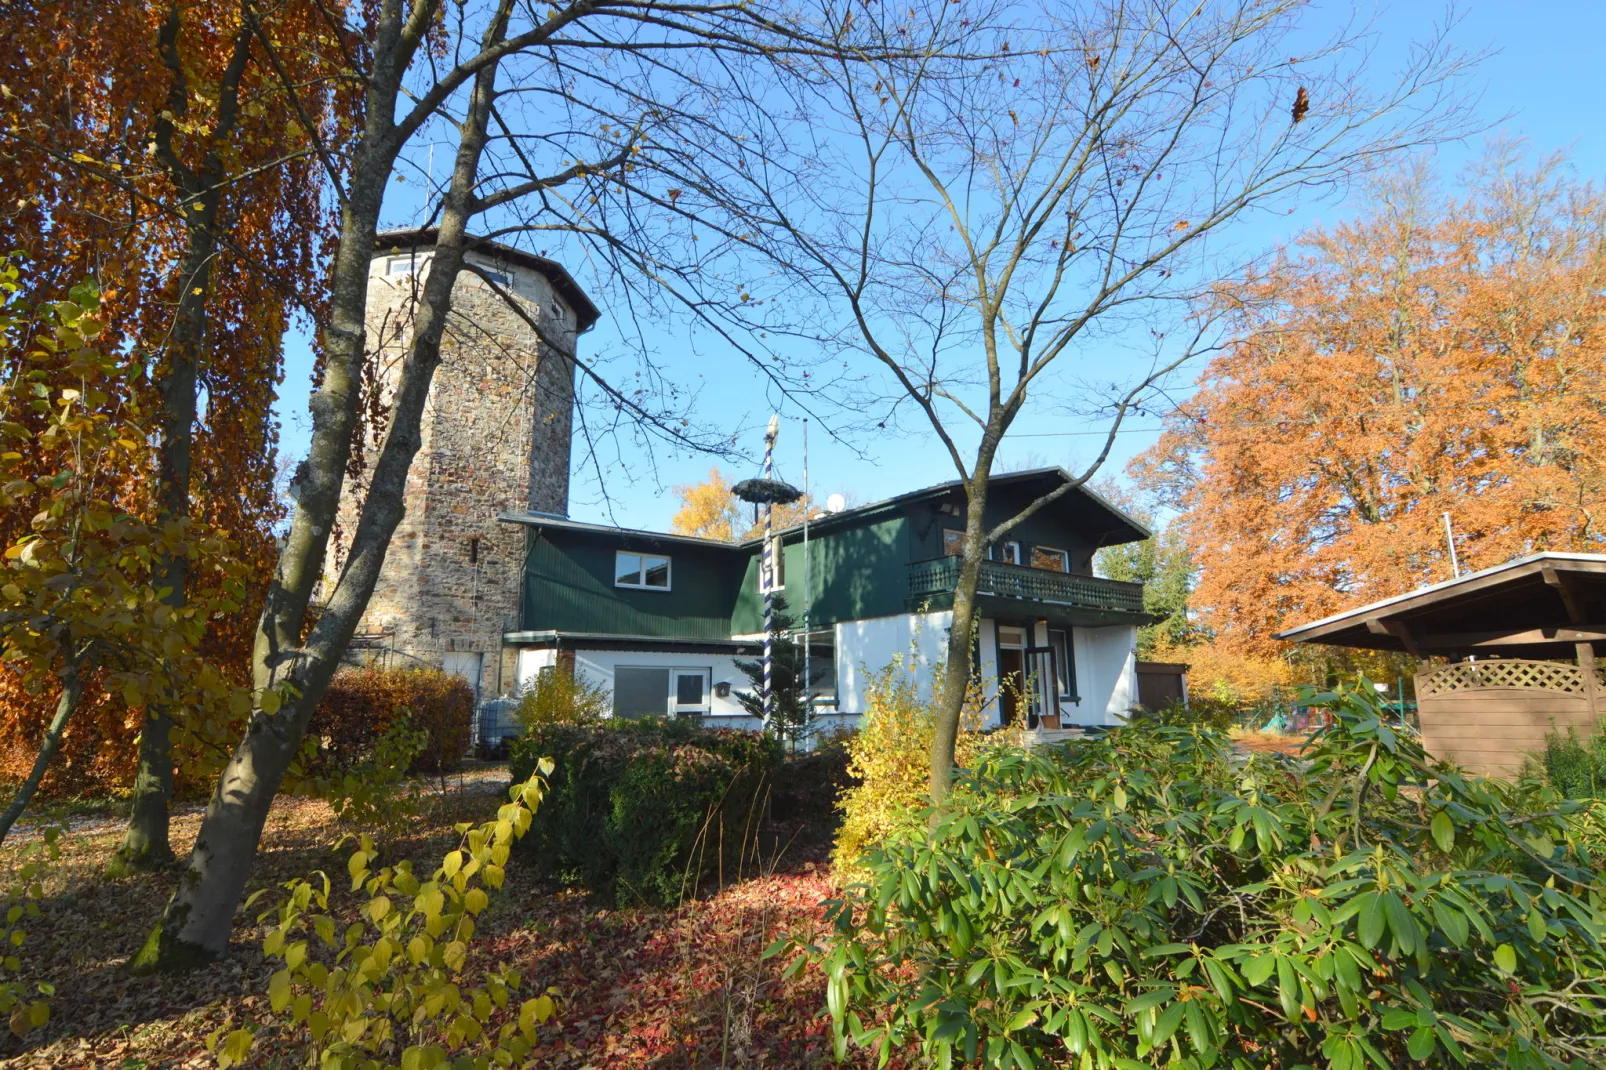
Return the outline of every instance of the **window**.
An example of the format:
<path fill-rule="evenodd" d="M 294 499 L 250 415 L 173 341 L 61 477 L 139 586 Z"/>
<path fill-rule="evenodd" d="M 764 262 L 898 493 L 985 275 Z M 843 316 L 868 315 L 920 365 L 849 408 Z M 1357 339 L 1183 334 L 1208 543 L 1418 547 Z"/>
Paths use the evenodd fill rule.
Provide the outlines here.
<path fill-rule="evenodd" d="M 511 285 L 511 277 L 506 273 L 486 268 L 482 268 L 484 275 L 499 286 L 508 289 Z"/>
<path fill-rule="evenodd" d="M 618 551 L 616 555 L 615 587 L 650 589 L 668 591 L 671 586 L 671 559 L 667 556 Z"/>
<path fill-rule="evenodd" d="M 428 262 L 428 256 L 410 255 L 397 256 L 389 258 L 386 264 L 386 274 L 392 276 L 410 275 L 421 272 Z"/>
<path fill-rule="evenodd" d="M 834 705 L 837 697 L 836 686 L 836 650 L 834 629 L 808 633 L 808 638 L 810 694 L 816 707 L 823 705 Z"/>
<path fill-rule="evenodd" d="M 614 669 L 613 716 L 625 719 L 638 719 L 646 717 L 685 716 L 706 716 L 710 711 L 711 671 L 708 667 L 685 668 L 619 666 Z"/>
<path fill-rule="evenodd" d="M 769 562 L 775 573 L 773 583 L 767 581 L 765 570 L 766 563 L 764 557 L 760 557 L 758 564 L 759 574 L 759 591 L 778 590 L 785 588 L 785 561 L 784 546 L 779 536 L 772 538 L 770 545 Z"/>
<path fill-rule="evenodd" d="M 631 719 L 666 716 L 670 684 L 670 670 L 666 668 L 638 667 L 617 667 L 614 672 L 613 713 L 615 717 Z"/>
<path fill-rule="evenodd" d="M 1019 542 L 1013 541 L 1008 541 L 1000 544 L 989 545 L 987 549 L 988 559 L 1004 563 L 1019 565 L 1021 561 L 1021 548 Z"/>
<path fill-rule="evenodd" d="M 1062 572 L 1069 572 L 1069 558 L 1067 552 L 1063 550 L 1044 546 L 1033 546 L 1031 552 L 1031 567 L 1041 569 Z"/>
<path fill-rule="evenodd" d="M 963 553 L 964 532 L 952 529 L 943 529 L 942 536 L 942 551 L 944 556 L 957 556 Z"/>
<path fill-rule="evenodd" d="M 1049 643 L 1054 652 L 1054 657 L 1058 682 L 1058 692 L 1060 699 L 1068 701 L 1079 701 L 1076 691 L 1074 649 L 1070 630 L 1049 630 Z"/>

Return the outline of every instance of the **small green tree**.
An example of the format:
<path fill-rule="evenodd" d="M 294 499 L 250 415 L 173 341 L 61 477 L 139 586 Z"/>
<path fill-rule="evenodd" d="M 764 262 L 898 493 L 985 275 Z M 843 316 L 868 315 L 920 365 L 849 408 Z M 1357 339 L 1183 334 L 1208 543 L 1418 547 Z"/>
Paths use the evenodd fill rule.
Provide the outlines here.
<path fill-rule="evenodd" d="M 1195 572 L 1190 550 L 1180 531 L 1169 525 L 1157 525 L 1151 515 L 1128 508 L 1156 531 L 1152 537 L 1138 542 L 1102 548 L 1096 553 L 1095 568 L 1099 575 L 1110 579 L 1143 583 L 1144 611 L 1164 618 L 1158 622 L 1139 627 L 1138 650 L 1140 658 L 1152 658 L 1159 652 L 1185 647 L 1203 638 L 1202 630 L 1189 619 L 1189 604 Z"/>

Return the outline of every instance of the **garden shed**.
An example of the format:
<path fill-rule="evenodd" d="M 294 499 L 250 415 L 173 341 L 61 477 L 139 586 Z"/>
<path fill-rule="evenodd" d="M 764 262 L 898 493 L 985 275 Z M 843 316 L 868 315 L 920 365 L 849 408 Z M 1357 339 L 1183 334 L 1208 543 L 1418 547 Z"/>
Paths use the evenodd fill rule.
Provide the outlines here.
<path fill-rule="evenodd" d="M 1601 667 L 1606 658 L 1606 555 L 1546 552 L 1523 558 L 1281 632 L 1278 637 L 1289 641 L 1404 652 L 1419 660 L 1415 681 L 1423 743 L 1431 755 L 1455 762 L 1471 772 L 1509 775 L 1519 770 L 1526 755 L 1542 748 L 1547 731 L 1575 727 L 1584 736 L 1606 712 L 1606 682 Z"/>

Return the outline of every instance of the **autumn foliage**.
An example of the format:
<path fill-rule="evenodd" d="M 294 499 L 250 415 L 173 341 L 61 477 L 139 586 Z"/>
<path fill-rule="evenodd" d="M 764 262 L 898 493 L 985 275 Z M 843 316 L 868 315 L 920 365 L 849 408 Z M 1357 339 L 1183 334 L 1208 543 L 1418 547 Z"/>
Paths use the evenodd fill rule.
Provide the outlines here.
<path fill-rule="evenodd" d="M 318 51 L 336 49 L 316 3 L 147 5 L 19 0 L 0 22 L 0 213 L 0 251 L 21 250 L 28 258 L 22 298 L 32 304 L 65 298 L 71 288 L 89 279 L 100 291 L 105 342 L 141 362 L 145 407 L 155 411 L 179 298 L 198 287 L 179 270 L 198 206 L 196 191 L 180 188 L 157 148 L 169 144 L 175 159 L 199 174 L 210 152 L 217 161 L 221 196 L 212 227 L 218 246 L 203 292 L 209 316 L 199 380 L 206 400 L 194 432 L 191 516 L 227 536 L 247 564 L 248 602 L 261 598 L 275 556 L 271 530 L 283 513 L 275 494 L 277 425 L 269 409 L 282 371 L 282 337 L 297 312 L 317 316 L 316 286 L 330 231 L 307 130 L 291 118 L 280 77 L 267 61 L 260 40 L 297 40 L 297 47 L 280 49 L 285 77 L 297 84 L 309 118 L 331 135 L 352 106 L 312 75 Z M 121 789 L 130 777 L 140 716 L 114 693 L 91 687 L 51 782 L 57 791 Z M 0 776 L 19 777 L 29 762 L 54 696 L 27 694 L 16 677 L 0 673 Z M 245 612 L 212 621 L 204 652 L 242 680 L 256 616 Z M 145 466 L 102 474 L 125 482 L 130 507 L 154 512 L 153 472 Z M 223 116 L 220 87 L 239 58 L 245 57 L 236 112 Z M 0 539 L 14 539 L 25 516 L 0 515 Z M 199 786 L 207 773 L 179 764 L 179 785 Z M 197 598 L 212 596 L 202 575 Z"/>
<path fill-rule="evenodd" d="M 365 667 L 338 672 L 314 714 L 307 737 L 317 741 L 321 758 L 336 770 L 350 769 L 372 754 L 379 740 L 399 718 L 406 717 L 413 728 L 425 733 L 422 749 L 413 761 L 415 771 L 440 772 L 454 768 L 469 748 L 475 694 L 463 678 L 438 669 Z"/>
<path fill-rule="evenodd" d="M 1200 574 L 1193 601 L 1224 645 L 1250 653 L 1272 654 L 1277 629 L 1451 577 L 1443 514 L 1451 514 L 1463 571 L 1543 550 L 1598 551 L 1606 547 L 1606 303 L 1606 197 L 1569 177 L 1558 160 L 1524 174 L 1498 151 L 1473 175 L 1464 198 L 1439 200 L 1421 172 L 1384 184 L 1360 219 L 1312 233 L 1232 291 L 1237 339 L 1204 372 L 1199 392 L 1170 416 L 1162 441 L 1139 461 L 1140 476 L 1161 486 L 1178 509 Z"/>
<path fill-rule="evenodd" d="M 681 505 L 670 522 L 673 532 L 728 542 L 734 542 L 760 536 L 763 530 L 762 513 L 755 521 L 751 508 L 732 495 L 732 484 L 716 466 L 711 468 L 707 479 L 699 483 L 674 486 L 673 492 Z M 771 519 L 773 530 L 779 531 L 802 523 L 806 512 L 814 508 L 807 495 L 797 502 L 774 506 Z"/>

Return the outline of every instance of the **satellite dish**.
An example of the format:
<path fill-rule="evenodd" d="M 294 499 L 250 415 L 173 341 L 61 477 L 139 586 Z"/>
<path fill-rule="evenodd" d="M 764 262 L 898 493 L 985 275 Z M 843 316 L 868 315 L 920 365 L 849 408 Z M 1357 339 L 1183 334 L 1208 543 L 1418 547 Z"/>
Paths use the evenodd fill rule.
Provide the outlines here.
<path fill-rule="evenodd" d="M 838 513 L 845 510 L 847 506 L 846 500 L 844 495 L 840 493 L 831 493 L 826 500 L 826 511 L 830 513 Z"/>

